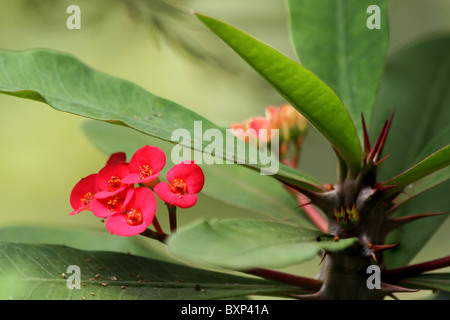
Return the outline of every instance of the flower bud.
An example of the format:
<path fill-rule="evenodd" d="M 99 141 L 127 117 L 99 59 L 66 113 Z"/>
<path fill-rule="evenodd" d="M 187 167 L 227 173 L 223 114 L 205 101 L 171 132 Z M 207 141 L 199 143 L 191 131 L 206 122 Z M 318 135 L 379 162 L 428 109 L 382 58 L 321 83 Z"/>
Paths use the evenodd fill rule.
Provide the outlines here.
<path fill-rule="evenodd" d="M 270 106 L 266 107 L 265 117 L 254 117 L 246 120 L 241 123 L 230 125 L 235 131 L 236 136 L 247 143 L 256 142 L 263 139 L 270 143 L 272 135 L 271 130 L 279 130 L 279 155 L 282 161 L 291 166 L 297 167 L 301 147 L 308 128 L 307 120 L 292 106 L 286 104 L 278 107 Z M 267 135 L 260 134 L 262 128 L 266 130 Z"/>

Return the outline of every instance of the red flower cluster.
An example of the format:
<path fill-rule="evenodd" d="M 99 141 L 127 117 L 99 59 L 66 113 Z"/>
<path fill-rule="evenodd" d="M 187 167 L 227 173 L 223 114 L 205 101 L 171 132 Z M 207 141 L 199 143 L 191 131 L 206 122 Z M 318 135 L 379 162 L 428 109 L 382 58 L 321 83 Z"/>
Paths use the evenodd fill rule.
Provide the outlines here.
<path fill-rule="evenodd" d="M 159 182 L 159 176 L 166 163 L 165 153 L 157 147 L 148 145 L 137 150 L 128 163 L 124 152 L 116 153 L 111 155 L 106 164 L 98 173 L 92 174 L 80 180 L 74 187 L 71 193 L 70 204 L 74 210 L 68 215 L 74 215 L 87 210 L 91 211 L 96 217 L 105 218 L 105 227 L 113 234 L 124 236 L 130 236 L 142 233 L 154 221 L 157 204 L 154 192 L 168 205 L 183 208 L 190 208 L 197 202 L 196 194 L 202 190 L 204 183 L 204 175 L 202 169 L 192 161 L 186 161 L 176 165 L 169 170 L 167 174 L 168 182 Z"/>

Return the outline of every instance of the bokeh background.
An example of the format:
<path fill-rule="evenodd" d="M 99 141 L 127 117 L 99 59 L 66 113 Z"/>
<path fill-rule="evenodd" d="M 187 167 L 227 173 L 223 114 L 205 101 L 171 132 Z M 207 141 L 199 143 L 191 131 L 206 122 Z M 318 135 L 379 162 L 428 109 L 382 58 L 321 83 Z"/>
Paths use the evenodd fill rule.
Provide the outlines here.
<path fill-rule="evenodd" d="M 236 55 L 211 33 L 191 14 L 190 10 L 210 15 L 231 23 L 296 60 L 288 32 L 287 6 L 285 0 L 184 0 L 180 1 L 132 0 L 1 0 L 0 5 L 0 50 L 24 50 L 36 48 L 46 48 L 69 53 L 95 69 L 136 83 L 153 93 L 167 98 L 195 111 L 216 123 L 225 126 L 255 115 L 263 115 L 266 105 L 281 105 L 285 101 Z M 69 198 L 72 187 L 80 178 L 99 170 L 108 157 L 93 146 L 81 128 L 86 119 L 56 111 L 41 103 L 0 95 L 0 228 L 12 226 L 42 226 L 68 230 L 53 242 L 70 244 L 70 230 L 96 230 L 107 233 L 99 221 L 88 213 L 69 218 L 70 207 Z M 412 43 L 428 37 L 450 32 L 450 0 L 392 0 L 390 12 L 391 43 L 389 55 Z M 312 129 L 304 147 L 301 166 L 303 170 L 323 181 L 336 182 L 335 158 L 330 146 Z M 180 223 L 199 217 L 226 217 L 255 215 L 202 196 L 197 206 L 183 213 Z M 448 239 L 449 219 L 413 261 L 417 262 L 439 257 L 435 253 L 442 254 L 441 239 Z M 70 30 L 65 26 L 68 15 L 65 8 L 75 3 L 81 7 L 81 30 Z M 314 276 L 317 269 L 317 260 L 302 266 L 301 274 Z M 16 233 L 14 241 L 20 240 Z"/>

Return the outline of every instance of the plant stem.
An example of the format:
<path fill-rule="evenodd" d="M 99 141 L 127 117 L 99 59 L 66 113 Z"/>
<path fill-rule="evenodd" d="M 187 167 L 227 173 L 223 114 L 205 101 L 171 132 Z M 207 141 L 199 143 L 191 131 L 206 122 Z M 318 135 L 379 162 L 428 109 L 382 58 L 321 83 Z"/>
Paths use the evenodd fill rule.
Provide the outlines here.
<path fill-rule="evenodd" d="M 164 233 L 156 232 L 150 229 L 147 229 L 140 234 L 140 235 L 156 240 L 161 241 L 159 242 L 165 243 L 166 240 L 168 235 Z"/>
<path fill-rule="evenodd" d="M 161 234 L 165 234 L 164 233 L 156 217 L 157 216 L 155 216 L 152 223 L 155 228 L 156 232 Z"/>
<path fill-rule="evenodd" d="M 418 264 L 411 265 L 403 267 L 392 269 L 382 270 L 382 276 L 392 281 L 398 280 L 410 277 L 414 277 L 426 272 L 431 271 L 442 268 L 449 267 L 450 265 L 450 255 L 439 259 L 433 260 Z"/>
<path fill-rule="evenodd" d="M 170 226 L 171 233 L 175 232 L 177 228 L 177 222 L 176 211 L 177 207 L 173 205 L 166 203 L 168 209 Z"/>
<path fill-rule="evenodd" d="M 267 279 L 288 284 L 296 285 L 308 290 L 314 291 L 318 291 L 322 286 L 322 282 L 318 280 L 299 276 L 294 275 L 272 270 L 259 268 L 254 268 L 243 271 L 246 273 Z"/>

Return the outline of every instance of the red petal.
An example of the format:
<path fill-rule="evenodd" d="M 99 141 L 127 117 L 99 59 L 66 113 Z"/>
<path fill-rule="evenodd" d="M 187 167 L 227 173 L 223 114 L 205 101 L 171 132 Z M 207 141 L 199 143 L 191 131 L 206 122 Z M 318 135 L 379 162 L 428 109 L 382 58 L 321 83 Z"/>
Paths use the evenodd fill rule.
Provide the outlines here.
<path fill-rule="evenodd" d="M 197 193 L 201 191 L 204 185 L 204 180 L 205 180 L 203 172 L 201 168 L 196 164 L 192 161 L 184 161 L 181 163 L 176 165 L 169 170 L 166 177 L 169 182 L 171 182 L 175 179 L 182 179 L 187 186 L 187 194 L 193 194 Z"/>
<path fill-rule="evenodd" d="M 154 191 L 158 194 L 159 198 L 169 204 L 174 205 L 181 208 L 189 208 L 195 205 L 197 201 L 197 195 L 193 194 L 178 195 L 172 192 L 168 183 L 166 182 L 161 182 L 155 186 Z"/>
<path fill-rule="evenodd" d="M 116 213 L 120 213 L 127 205 L 131 199 L 134 193 L 134 188 L 128 188 L 116 194 L 105 198 L 96 198 L 91 202 L 90 209 L 95 216 L 101 218 L 105 218 L 110 216 Z"/>
<path fill-rule="evenodd" d="M 130 160 L 129 165 L 130 173 L 139 173 L 139 167 L 143 165 L 149 165 L 153 171 L 153 174 L 160 172 L 164 167 L 166 163 L 166 157 L 164 153 L 159 147 L 147 145 L 137 150 Z"/>
<path fill-rule="evenodd" d="M 129 225 L 126 220 L 126 213 L 117 213 L 108 217 L 105 222 L 105 227 L 113 234 L 121 236 L 131 236 L 140 234 L 152 223 L 155 216 L 156 208 L 156 197 L 152 191 L 145 187 L 140 187 L 135 189 L 134 195 L 124 209 L 124 212 L 133 209 L 140 211 L 143 215 L 143 222 L 138 225 Z"/>
<path fill-rule="evenodd" d="M 101 191 L 97 192 L 96 197 L 99 198 L 104 198 L 121 191 L 127 188 L 127 183 L 120 187 L 115 190 L 109 190 L 109 181 L 113 176 L 119 178 L 121 182 L 123 178 L 129 174 L 128 164 L 124 163 L 117 163 L 111 164 L 106 166 L 100 170 L 97 176 L 96 183 L 97 181 L 97 186 Z"/>
<path fill-rule="evenodd" d="M 73 187 L 70 198 L 70 203 L 74 211 L 71 212 L 70 215 L 76 214 L 84 210 L 88 210 L 89 205 L 83 205 L 82 200 L 90 192 L 93 198 L 98 191 L 96 183 L 97 174 L 92 174 L 82 179 Z"/>

